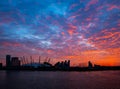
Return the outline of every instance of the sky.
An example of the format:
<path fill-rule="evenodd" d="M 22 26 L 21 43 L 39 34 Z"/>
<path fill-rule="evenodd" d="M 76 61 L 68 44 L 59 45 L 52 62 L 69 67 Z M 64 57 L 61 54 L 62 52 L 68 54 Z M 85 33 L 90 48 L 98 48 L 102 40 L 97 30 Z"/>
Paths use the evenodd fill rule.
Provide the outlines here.
<path fill-rule="evenodd" d="M 38 60 L 38 56 L 41 56 L 44 62 L 44 58 L 47 57 L 51 58 L 51 63 L 54 63 L 58 61 L 61 61 L 70 59 L 71 61 L 71 65 L 74 66 L 85 66 L 89 59 L 92 63 L 101 65 L 110 66 L 116 66 L 120 65 L 120 0 L 1 0 L 0 3 L 0 60 L 2 63 L 5 59 L 5 55 L 8 54 L 19 57 L 24 56 L 29 60 L 29 56 L 33 56 L 33 57 L 36 61 Z"/>

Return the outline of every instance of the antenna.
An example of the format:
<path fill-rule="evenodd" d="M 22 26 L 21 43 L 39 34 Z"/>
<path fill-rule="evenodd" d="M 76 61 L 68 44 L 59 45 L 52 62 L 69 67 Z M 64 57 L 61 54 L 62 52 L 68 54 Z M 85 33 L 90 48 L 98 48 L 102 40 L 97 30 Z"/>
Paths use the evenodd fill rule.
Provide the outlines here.
<path fill-rule="evenodd" d="M 28 65 L 28 58 L 26 58 L 26 62 Z"/>
<path fill-rule="evenodd" d="M 22 60 L 23 58 L 23 64 L 25 64 L 25 60 L 23 55 Z"/>
<path fill-rule="evenodd" d="M 32 56 L 30 56 L 31 62 L 32 65 Z"/>

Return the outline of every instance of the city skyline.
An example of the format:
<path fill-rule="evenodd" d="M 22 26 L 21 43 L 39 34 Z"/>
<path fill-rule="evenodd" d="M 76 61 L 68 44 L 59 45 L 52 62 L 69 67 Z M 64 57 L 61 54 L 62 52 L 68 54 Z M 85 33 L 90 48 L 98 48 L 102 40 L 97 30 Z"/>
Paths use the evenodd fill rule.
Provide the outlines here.
<path fill-rule="evenodd" d="M 86 65 L 88 61 L 92 61 L 95 64 L 103 65 L 108 66 L 120 66 L 120 60 L 119 62 L 120 54 L 120 0 L 104 0 L 106 1 L 98 0 L 68 0 L 70 1 L 62 0 L 24 0 L 20 1 L 8 0 L 4 0 L 0 2 L 0 61 L 4 62 L 5 58 L 5 55 L 8 54 L 20 57 L 24 56 L 28 58 L 31 56 L 37 61 L 39 56 L 42 56 L 43 58 L 48 57 L 52 59 L 52 63 L 56 63 L 57 61 L 66 60 L 71 60 L 71 65 Z"/>

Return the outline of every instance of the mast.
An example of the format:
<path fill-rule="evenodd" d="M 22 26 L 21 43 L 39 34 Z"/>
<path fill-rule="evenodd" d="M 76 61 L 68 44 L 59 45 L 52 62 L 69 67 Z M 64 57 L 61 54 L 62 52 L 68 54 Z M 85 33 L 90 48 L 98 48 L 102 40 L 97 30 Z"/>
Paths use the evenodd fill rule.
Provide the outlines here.
<path fill-rule="evenodd" d="M 50 57 L 48 60 L 48 64 L 50 61 Z"/>
<path fill-rule="evenodd" d="M 48 58 L 48 57 L 46 57 L 45 60 L 46 63 Z"/>
<path fill-rule="evenodd" d="M 32 56 L 30 56 L 31 63 L 32 65 Z"/>

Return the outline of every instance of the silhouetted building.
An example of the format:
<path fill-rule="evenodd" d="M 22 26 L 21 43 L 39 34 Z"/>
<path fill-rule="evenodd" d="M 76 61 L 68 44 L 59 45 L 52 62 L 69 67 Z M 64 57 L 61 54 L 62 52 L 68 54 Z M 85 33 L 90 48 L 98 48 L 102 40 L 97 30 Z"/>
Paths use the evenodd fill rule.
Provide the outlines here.
<path fill-rule="evenodd" d="M 95 69 L 96 68 L 100 68 L 102 66 L 94 64 Z"/>
<path fill-rule="evenodd" d="M 67 61 L 66 59 L 65 61 L 59 62 L 58 61 L 55 65 L 54 64 L 55 68 L 62 69 L 69 69 L 70 67 L 70 60 Z"/>
<path fill-rule="evenodd" d="M 19 67 L 20 65 L 20 61 L 18 57 L 12 57 L 11 60 L 11 66 L 14 67 Z"/>
<path fill-rule="evenodd" d="M 68 60 L 68 64 L 67 62 L 68 67 L 70 67 L 70 60 Z"/>
<path fill-rule="evenodd" d="M 54 66 L 57 68 L 59 68 L 61 63 L 59 62 L 57 62 Z"/>
<path fill-rule="evenodd" d="M 6 55 L 6 67 L 10 67 L 11 65 L 11 55 Z"/>
<path fill-rule="evenodd" d="M 92 68 L 93 66 L 91 62 L 89 60 L 88 64 L 88 68 Z"/>
<path fill-rule="evenodd" d="M 44 62 L 43 66 L 44 64 L 44 67 L 53 67 L 51 66 L 53 65 L 48 62 Z"/>
<path fill-rule="evenodd" d="M 0 63 L 0 68 L 2 68 L 2 63 Z"/>

